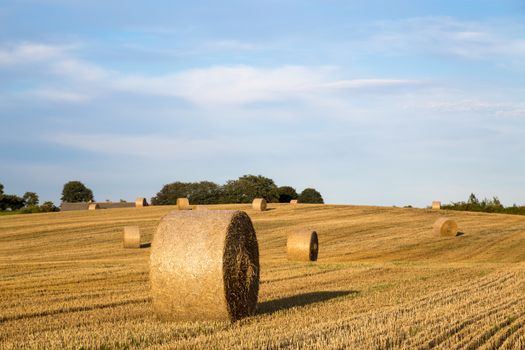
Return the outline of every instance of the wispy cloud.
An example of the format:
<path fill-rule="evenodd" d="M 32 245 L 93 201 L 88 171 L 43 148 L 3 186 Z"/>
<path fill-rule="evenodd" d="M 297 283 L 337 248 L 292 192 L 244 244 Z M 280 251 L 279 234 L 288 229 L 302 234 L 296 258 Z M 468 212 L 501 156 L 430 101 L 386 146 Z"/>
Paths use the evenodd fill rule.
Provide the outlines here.
<path fill-rule="evenodd" d="M 425 17 L 379 22 L 372 26 L 372 35 L 368 37 L 366 45 L 374 50 L 398 54 L 415 53 L 447 55 L 470 59 L 492 59 L 496 57 L 506 57 L 517 62 L 525 57 L 525 28 L 524 24 L 508 22 L 504 23 L 494 21 L 490 22 L 476 21 L 466 21 L 445 17 Z"/>
<path fill-rule="evenodd" d="M 9 45 L 3 48 L 0 48 L 0 65 L 17 65 L 42 61 L 47 61 L 62 56 L 67 47 L 60 46 L 56 46 L 38 43 L 21 43 L 16 45 Z"/>

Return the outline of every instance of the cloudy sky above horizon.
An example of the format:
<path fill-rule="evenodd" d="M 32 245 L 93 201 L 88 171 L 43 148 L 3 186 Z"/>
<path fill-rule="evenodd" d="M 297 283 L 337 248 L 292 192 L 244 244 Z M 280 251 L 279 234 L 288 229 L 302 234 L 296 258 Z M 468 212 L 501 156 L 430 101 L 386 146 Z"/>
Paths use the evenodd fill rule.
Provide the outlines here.
<path fill-rule="evenodd" d="M 97 200 L 153 196 L 164 184 L 175 181 L 209 180 L 221 183 L 244 174 L 260 174 L 273 178 L 278 185 L 318 188 L 328 203 L 427 206 L 434 198 L 447 202 L 466 199 L 472 191 L 480 197 L 498 196 L 504 204 L 525 204 L 525 83 L 525 2 L 516 0 L 410 1 L 274 1 L 158 1 L 152 2 L 126 1 L 6 0 L 0 6 L 0 180 L 7 193 L 37 192 L 42 199 L 58 202 L 63 184 L 69 180 L 80 180 L 93 189 Z"/>

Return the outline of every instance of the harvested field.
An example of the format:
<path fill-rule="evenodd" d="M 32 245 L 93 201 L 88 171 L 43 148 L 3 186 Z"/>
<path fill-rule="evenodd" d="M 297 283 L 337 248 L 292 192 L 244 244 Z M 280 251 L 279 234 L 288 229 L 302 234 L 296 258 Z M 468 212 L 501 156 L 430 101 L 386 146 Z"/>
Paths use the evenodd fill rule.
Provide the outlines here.
<path fill-rule="evenodd" d="M 124 226 L 139 225 L 148 243 L 161 217 L 177 207 L 169 206 L 5 216 L 0 217 L 0 349 L 80 348 L 99 349 L 247 348 L 392 349 L 520 349 L 525 347 L 525 216 L 360 206 L 305 205 L 297 206 L 269 204 L 269 212 L 255 211 L 248 205 L 206 206 L 210 209 L 244 209 L 251 218 L 257 233 L 260 257 L 259 305 L 256 315 L 232 324 L 228 322 L 161 322 L 154 317 L 149 286 L 149 249 L 123 249 L 122 232 Z M 321 238 L 322 247 L 316 263 L 287 261 L 286 252 L 287 232 L 313 226 Z M 441 237 L 433 234 L 432 225 L 443 214 L 456 221 L 464 234 L 458 237 Z"/>

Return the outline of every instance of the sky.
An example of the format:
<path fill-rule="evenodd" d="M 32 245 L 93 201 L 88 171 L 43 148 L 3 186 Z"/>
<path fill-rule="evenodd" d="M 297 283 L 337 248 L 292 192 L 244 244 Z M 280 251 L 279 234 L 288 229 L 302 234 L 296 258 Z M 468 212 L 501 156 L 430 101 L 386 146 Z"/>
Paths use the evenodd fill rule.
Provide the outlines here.
<path fill-rule="evenodd" d="M 516 0 L 340 1 L 329 0 L 229 1 L 150 1 L 0 0 L 0 180 L 7 193 L 37 192 L 41 199 L 59 203 L 63 183 L 78 179 L 92 189 L 97 200 L 132 200 L 140 196 L 151 197 L 170 182 L 210 180 L 220 184 L 245 174 L 259 174 L 272 178 L 278 186 L 291 185 L 299 191 L 309 186 L 319 190 L 327 203 L 412 206 L 426 207 L 433 200 L 447 202 L 465 200 L 472 191 L 480 198 L 498 196 L 505 205 L 525 203 L 525 2 Z"/>

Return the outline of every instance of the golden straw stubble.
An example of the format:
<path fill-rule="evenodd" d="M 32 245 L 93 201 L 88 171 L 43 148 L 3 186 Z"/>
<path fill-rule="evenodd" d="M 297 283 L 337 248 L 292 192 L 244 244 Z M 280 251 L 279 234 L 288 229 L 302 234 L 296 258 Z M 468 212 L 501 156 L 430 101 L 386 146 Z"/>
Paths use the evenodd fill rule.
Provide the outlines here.
<path fill-rule="evenodd" d="M 161 221 L 153 238 L 150 260 L 150 278 L 154 312 L 159 319 L 172 321 L 227 320 L 234 321 L 255 313 L 257 303 L 259 284 L 259 255 L 256 234 L 249 216 L 245 212 L 226 210 L 178 211 L 169 212 Z"/>
<path fill-rule="evenodd" d="M 310 230 L 300 230 L 293 232 L 289 233 L 287 239 L 287 256 L 289 260 L 310 261 L 316 261 L 318 256 L 319 245 L 317 232 Z"/>
<path fill-rule="evenodd" d="M 141 239 L 140 230 L 138 226 L 125 226 L 124 228 L 123 239 L 123 247 L 126 248 L 140 248 L 140 244 Z"/>
<path fill-rule="evenodd" d="M 265 211 L 267 206 L 267 203 L 265 199 L 263 198 L 255 198 L 252 203 L 252 208 L 259 211 Z"/>
<path fill-rule="evenodd" d="M 433 230 L 436 235 L 443 236 L 456 236 L 458 232 L 458 226 L 457 224 L 454 220 L 444 217 L 437 219 L 433 225 Z"/>

